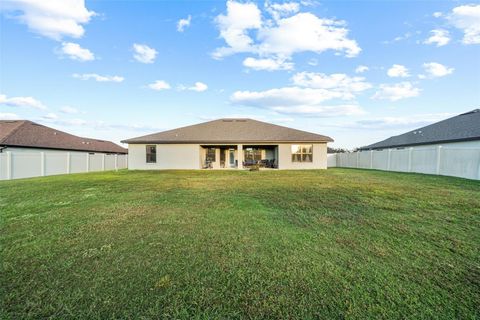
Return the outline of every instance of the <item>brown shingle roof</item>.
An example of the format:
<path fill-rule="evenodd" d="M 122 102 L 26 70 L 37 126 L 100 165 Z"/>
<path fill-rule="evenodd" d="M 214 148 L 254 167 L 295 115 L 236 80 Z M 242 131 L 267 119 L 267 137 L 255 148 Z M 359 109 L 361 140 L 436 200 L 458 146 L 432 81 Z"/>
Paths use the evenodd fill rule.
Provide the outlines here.
<path fill-rule="evenodd" d="M 95 152 L 118 153 L 128 153 L 126 149 L 112 142 L 86 138 L 76 136 L 26 120 L 4 120 L 0 122 L 0 146 L 5 146 L 28 147 L 69 150 Z"/>
<path fill-rule="evenodd" d="M 473 110 L 439 122 L 417 129 L 408 132 L 400 135 L 391 137 L 385 140 L 360 148 L 362 150 L 367 150 L 397 147 L 401 147 L 439 143 L 443 143 L 476 140 L 480 140 L 480 109 L 475 109 Z"/>
<path fill-rule="evenodd" d="M 330 137 L 277 125 L 250 119 L 219 119 L 216 120 L 171 130 L 125 140 L 121 142 L 130 144 L 153 143 L 165 144 L 172 143 L 231 143 L 284 142 L 330 142 L 334 141 Z"/>

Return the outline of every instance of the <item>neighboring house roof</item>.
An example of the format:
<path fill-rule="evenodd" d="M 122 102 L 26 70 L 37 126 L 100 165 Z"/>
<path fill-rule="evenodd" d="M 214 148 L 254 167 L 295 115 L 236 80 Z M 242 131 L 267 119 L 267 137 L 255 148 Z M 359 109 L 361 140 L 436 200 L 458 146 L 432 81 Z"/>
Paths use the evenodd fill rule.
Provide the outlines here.
<path fill-rule="evenodd" d="M 126 149 L 112 142 L 94 139 L 85 138 L 76 136 L 26 120 L 4 120 L 0 122 L 0 146 L 41 148 L 94 152 L 117 153 L 128 153 Z"/>
<path fill-rule="evenodd" d="M 330 137 L 294 129 L 250 119 L 219 119 L 216 120 L 171 130 L 152 134 L 122 141 L 124 143 L 134 144 L 153 143 L 164 144 L 187 143 L 206 143 L 210 144 L 219 143 L 263 143 L 276 142 L 330 142 L 334 141 Z"/>
<path fill-rule="evenodd" d="M 391 137 L 385 140 L 360 148 L 362 150 L 380 149 L 394 147 L 401 147 L 419 145 L 475 140 L 480 140 L 480 109 L 476 109 L 471 111 L 415 130 L 396 136 Z"/>

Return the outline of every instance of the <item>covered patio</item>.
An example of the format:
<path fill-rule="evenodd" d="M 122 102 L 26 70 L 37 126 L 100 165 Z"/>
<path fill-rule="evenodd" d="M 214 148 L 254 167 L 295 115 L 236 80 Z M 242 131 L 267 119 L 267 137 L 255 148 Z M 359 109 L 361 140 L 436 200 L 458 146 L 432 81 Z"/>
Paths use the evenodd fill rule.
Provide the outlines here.
<path fill-rule="evenodd" d="M 250 168 L 254 166 L 257 166 L 261 168 L 269 168 L 274 169 L 278 168 L 278 145 L 240 145 L 200 145 L 200 156 L 201 168 L 206 169 L 237 169 Z"/>

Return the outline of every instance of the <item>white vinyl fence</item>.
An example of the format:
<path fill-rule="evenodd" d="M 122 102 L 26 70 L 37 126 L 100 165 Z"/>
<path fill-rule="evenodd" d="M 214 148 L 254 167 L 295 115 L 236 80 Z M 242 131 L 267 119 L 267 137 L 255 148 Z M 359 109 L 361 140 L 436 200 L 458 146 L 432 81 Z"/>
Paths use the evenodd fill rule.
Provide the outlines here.
<path fill-rule="evenodd" d="M 452 176 L 480 180 L 480 148 L 453 147 L 434 146 L 430 147 L 426 147 L 395 149 L 365 151 L 345 153 L 328 154 L 328 167 L 346 167 L 353 168 L 374 169 L 390 171 L 421 173 Z"/>
<path fill-rule="evenodd" d="M 112 170 L 127 168 L 127 155 L 119 155 L 103 154 L 99 153 L 91 154 L 84 152 L 23 152 L 7 151 L 0 154 L 0 180 L 4 180 L 44 176 L 62 174 Z"/>

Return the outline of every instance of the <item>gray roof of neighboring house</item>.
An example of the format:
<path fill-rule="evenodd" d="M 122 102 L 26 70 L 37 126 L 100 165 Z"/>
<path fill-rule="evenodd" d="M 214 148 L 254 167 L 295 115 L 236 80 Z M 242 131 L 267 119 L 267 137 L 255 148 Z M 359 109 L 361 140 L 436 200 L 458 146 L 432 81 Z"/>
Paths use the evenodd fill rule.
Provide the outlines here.
<path fill-rule="evenodd" d="M 476 109 L 471 111 L 415 130 L 396 136 L 391 137 L 385 140 L 360 148 L 362 150 L 379 149 L 393 147 L 401 147 L 419 145 L 475 140 L 480 140 L 480 109 Z"/>
<path fill-rule="evenodd" d="M 80 151 L 113 153 L 126 154 L 128 150 L 112 142 L 101 140 L 85 138 L 76 136 L 26 120 L 4 120 L 0 122 L 0 146 L 23 147 L 53 149 Z"/>
<path fill-rule="evenodd" d="M 228 143 L 291 142 L 330 142 L 334 141 L 330 137 L 285 127 L 251 119 L 220 119 L 166 131 L 135 138 L 125 140 L 121 142 L 132 144 L 153 143 L 163 144 L 186 143 L 204 143 L 209 144 L 220 143 L 224 144 Z"/>

